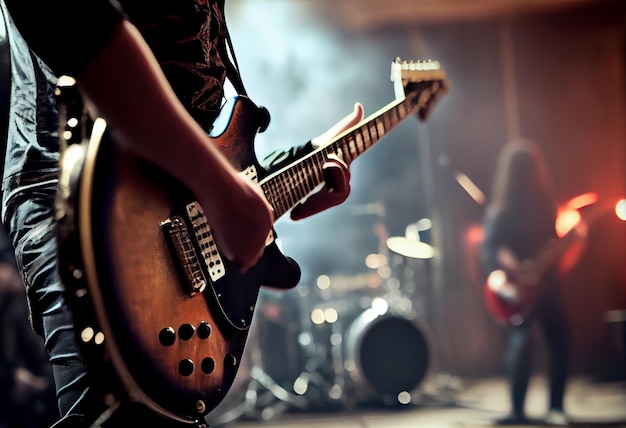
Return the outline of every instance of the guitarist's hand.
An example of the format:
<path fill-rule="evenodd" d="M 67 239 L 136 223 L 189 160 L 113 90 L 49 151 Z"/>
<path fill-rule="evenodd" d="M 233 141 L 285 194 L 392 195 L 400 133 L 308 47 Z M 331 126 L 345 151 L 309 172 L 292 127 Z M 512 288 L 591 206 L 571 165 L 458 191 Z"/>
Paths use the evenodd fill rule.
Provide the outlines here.
<path fill-rule="evenodd" d="M 290 214 L 291 220 L 299 220 L 318 213 L 333 206 L 339 205 L 345 201 L 349 195 L 350 191 L 350 172 L 347 164 L 339 158 L 328 159 L 328 160 L 323 166 L 324 177 L 325 183 L 324 187 L 312 195 L 303 202 L 294 207 Z M 313 139 L 312 142 L 315 147 L 319 147 L 323 146 L 336 136 L 359 123 L 363 118 L 364 113 L 363 107 L 360 103 L 356 103 L 353 111 L 323 134 Z"/>
<path fill-rule="evenodd" d="M 243 273 L 255 265 L 262 256 L 266 245 L 266 241 L 273 225 L 274 219 L 271 206 L 264 196 L 259 185 L 237 173 L 233 179 L 232 184 L 219 203 L 219 209 L 211 213 L 210 223 L 216 241 L 223 255 L 238 266 Z"/>
<path fill-rule="evenodd" d="M 524 260 L 520 265 L 518 272 L 516 274 L 519 282 L 524 286 L 536 286 L 539 282 L 540 278 L 536 271 L 535 265 L 532 260 Z"/>

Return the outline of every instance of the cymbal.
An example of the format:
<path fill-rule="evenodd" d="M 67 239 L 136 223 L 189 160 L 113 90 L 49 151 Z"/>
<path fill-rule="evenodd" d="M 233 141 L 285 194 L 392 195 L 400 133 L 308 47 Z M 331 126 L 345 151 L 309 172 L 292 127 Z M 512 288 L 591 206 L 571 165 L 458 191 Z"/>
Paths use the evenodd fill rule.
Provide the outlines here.
<path fill-rule="evenodd" d="M 395 237 L 391 237 L 387 239 L 386 244 L 389 249 L 394 252 L 409 258 L 428 259 L 432 258 L 434 255 L 434 248 L 430 245 L 421 241 L 417 241 L 401 236 L 397 236 Z"/>

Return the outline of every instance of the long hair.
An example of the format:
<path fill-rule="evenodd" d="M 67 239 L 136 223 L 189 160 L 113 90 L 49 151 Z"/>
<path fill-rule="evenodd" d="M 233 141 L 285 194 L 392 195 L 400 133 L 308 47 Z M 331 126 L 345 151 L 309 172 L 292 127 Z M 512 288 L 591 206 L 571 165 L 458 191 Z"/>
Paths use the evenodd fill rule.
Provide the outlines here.
<path fill-rule="evenodd" d="M 528 214 L 537 210 L 554 212 L 555 208 L 551 178 L 549 172 L 544 154 L 539 145 L 533 141 L 526 139 L 516 139 L 507 143 L 502 150 L 497 162 L 493 184 L 490 206 L 497 211 L 515 212 Z"/>

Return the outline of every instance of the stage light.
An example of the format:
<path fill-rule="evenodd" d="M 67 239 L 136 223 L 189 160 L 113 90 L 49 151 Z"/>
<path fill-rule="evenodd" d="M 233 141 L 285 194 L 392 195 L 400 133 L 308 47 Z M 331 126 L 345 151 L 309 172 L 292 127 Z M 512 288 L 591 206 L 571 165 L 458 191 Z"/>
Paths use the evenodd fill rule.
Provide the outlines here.
<path fill-rule="evenodd" d="M 317 308 L 312 311 L 311 316 L 311 320 L 314 324 L 319 325 L 323 323 L 324 321 L 324 312 L 321 308 Z"/>
<path fill-rule="evenodd" d="M 407 405 L 411 403 L 411 398 L 412 400 L 410 393 L 406 391 L 403 391 L 399 393 L 397 397 L 399 403 L 403 405 Z"/>
<path fill-rule="evenodd" d="M 338 312 L 333 308 L 327 308 L 324 312 L 324 318 L 326 322 L 331 323 L 335 323 L 338 319 Z"/>
<path fill-rule="evenodd" d="M 563 209 L 559 209 L 557 215 L 555 227 L 558 236 L 561 237 L 565 236 L 568 232 L 578 225 L 581 221 L 581 215 L 579 211 L 575 209 L 571 208 L 567 208 Z"/>
<path fill-rule="evenodd" d="M 320 275 L 317 279 L 316 284 L 318 288 L 323 290 L 329 288 L 330 284 L 330 279 L 328 275 Z"/>
<path fill-rule="evenodd" d="M 622 199 L 616 204 L 615 208 L 615 212 L 618 218 L 623 221 L 626 221 L 626 199 Z"/>
<path fill-rule="evenodd" d="M 95 331 L 90 327 L 85 327 L 81 332 L 80 336 L 82 341 L 86 343 L 90 341 L 95 335 Z"/>

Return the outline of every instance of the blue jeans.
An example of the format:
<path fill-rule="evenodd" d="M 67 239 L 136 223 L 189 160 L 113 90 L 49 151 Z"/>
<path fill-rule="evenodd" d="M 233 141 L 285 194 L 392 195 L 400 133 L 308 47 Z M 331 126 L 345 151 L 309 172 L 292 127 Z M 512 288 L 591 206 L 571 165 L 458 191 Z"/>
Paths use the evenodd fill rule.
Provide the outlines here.
<path fill-rule="evenodd" d="M 55 382 L 59 412 L 63 418 L 78 418 L 72 414 L 79 412 L 89 390 L 86 367 L 80 353 L 74 332 L 72 315 L 65 301 L 64 290 L 57 273 L 57 247 L 54 208 L 59 166 L 58 116 L 55 97 L 56 77 L 28 48 L 6 12 L 4 2 L 0 0 L 0 9 L 6 22 L 11 68 L 10 104 L 8 114 L 7 138 L 2 181 L 2 221 L 14 246 L 16 260 L 27 291 L 32 326 L 44 339 L 45 348 L 51 365 Z"/>
<path fill-rule="evenodd" d="M 74 421 L 85 420 L 87 414 L 104 411 L 103 405 L 97 403 L 101 401 L 90 395 L 89 377 L 85 362 L 81 356 L 74 329 L 72 314 L 65 300 L 64 288 L 60 281 L 57 270 L 57 245 L 54 215 L 54 197 L 56 189 L 56 179 L 46 182 L 26 185 L 11 190 L 5 204 L 4 221 L 14 244 L 17 263 L 26 284 L 33 326 L 43 337 L 46 351 L 51 364 L 56 387 L 59 412 L 63 419 Z"/>

